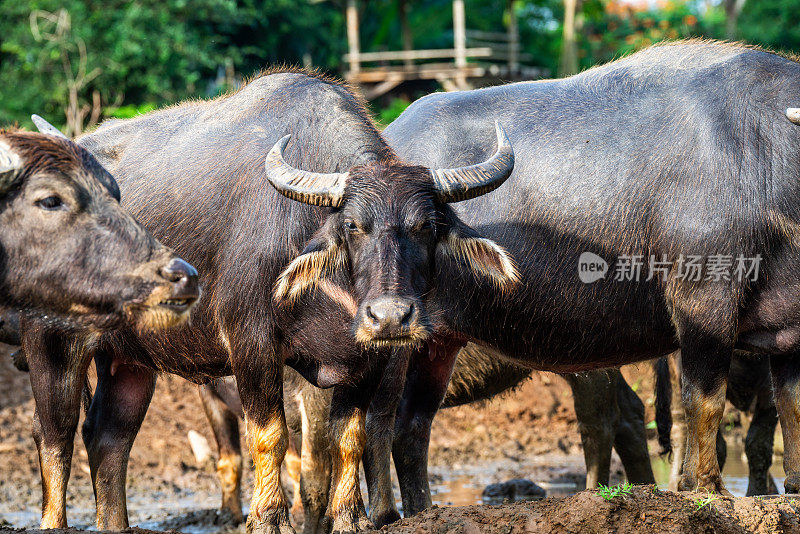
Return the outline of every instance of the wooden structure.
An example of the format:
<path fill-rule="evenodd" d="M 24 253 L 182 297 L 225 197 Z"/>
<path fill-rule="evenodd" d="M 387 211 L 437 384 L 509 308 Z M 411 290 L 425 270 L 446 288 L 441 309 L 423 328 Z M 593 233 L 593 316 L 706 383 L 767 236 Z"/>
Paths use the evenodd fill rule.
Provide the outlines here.
<path fill-rule="evenodd" d="M 453 0 L 453 24 L 454 44 L 453 49 L 413 50 L 411 34 L 407 18 L 407 0 L 400 0 L 399 18 L 403 35 L 403 51 L 361 52 L 359 38 L 358 0 L 348 0 L 346 10 L 347 32 L 349 53 L 343 56 L 349 67 L 345 76 L 350 83 L 360 86 L 367 99 L 374 99 L 390 91 L 405 81 L 418 80 L 437 80 L 447 91 L 473 88 L 476 84 L 484 85 L 495 80 L 507 81 L 538 78 L 545 74 L 541 68 L 523 66 L 521 62 L 528 58 L 519 53 L 519 38 L 517 22 L 512 9 L 512 0 L 506 0 L 506 6 L 510 12 L 510 22 L 506 32 L 483 32 L 466 30 L 464 0 Z"/>

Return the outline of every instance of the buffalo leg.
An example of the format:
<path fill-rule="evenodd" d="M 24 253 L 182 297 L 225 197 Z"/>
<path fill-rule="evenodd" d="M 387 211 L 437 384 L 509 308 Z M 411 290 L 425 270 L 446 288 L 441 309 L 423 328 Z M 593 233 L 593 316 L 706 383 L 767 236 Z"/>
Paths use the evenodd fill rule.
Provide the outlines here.
<path fill-rule="evenodd" d="M 66 491 L 70 473 L 75 434 L 79 418 L 82 386 L 85 382 L 87 369 L 91 359 L 80 340 L 68 340 L 62 337 L 32 329 L 23 334 L 23 349 L 28 357 L 31 385 L 36 407 L 33 422 L 33 436 L 38 450 L 43 494 L 41 529 L 66 528 Z"/>
<path fill-rule="evenodd" d="M 228 512 L 237 524 L 243 521 L 241 494 L 242 459 L 239 426 L 237 415 L 229 409 L 225 402 L 214 390 L 212 385 L 206 384 L 198 388 L 203 407 L 212 429 L 218 448 L 217 475 L 221 486 L 222 496 L 221 510 Z"/>
<path fill-rule="evenodd" d="M 431 425 L 445 395 L 457 354 L 461 346 L 440 345 L 431 343 L 429 347 L 430 354 L 412 354 L 403 395 L 397 414 L 392 452 L 400 485 L 404 515 L 410 517 L 431 506 L 432 502 L 427 474 L 427 464 Z"/>
<path fill-rule="evenodd" d="M 748 461 L 749 479 L 746 496 L 776 494 L 777 490 L 769 472 L 772 462 L 775 429 L 778 422 L 778 415 L 772 400 L 771 390 L 759 392 L 756 402 L 755 408 L 745 441 L 745 453 Z"/>
<path fill-rule="evenodd" d="M 323 521 L 328 505 L 329 492 L 331 484 L 331 452 L 329 448 L 329 439 L 327 426 L 330 408 L 330 390 L 323 390 L 306 383 L 300 393 L 300 411 L 302 434 L 300 472 L 300 496 L 302 501 L 304 521 L 303 526 L 304 534 L 323 533 L 325 526 Z"/>
<path fill-rule="evenodd" d="M 800 362 L 797 355 L 788 356 L 770 356 L 770 366 L 775 396 L 775 404 L 779 417 L 784 439 L 784 469 L 786 473 L 785 486 L 786 493 L 800 493 Z"/>
<path fill-rule="evenodd" d="M 619 409 L 617 403 L 616 384 L 617 376 L 606 371 L 594 371 L 586 373 L 563 375 L 572 388 L 574 405 L 583 447 L 587 473 L 586 480 L 586 488 L 594 488 L 601 484 L 607 485 L 609 481 L 610 460 L 619 417 Z"/>
<path fill-rule="evenodd" d="M 247 534 L 295 534 L 291 526 L 287 501 L 281 482 L 281 468 L 288 446 L 288 432 L 283 405 L 283 363 L 272 346 L 263 346 L 259 348 L 259 344 L 239 343 L 231 342 L 229 349 L 236 358 L 232 358 L 233 368 L 236 378 L 245 418 L 248 443 L 254 466 L 255 479 L 249 514 L 246 523 Z"/>
<path fill-rule="evenodd" d="M 717 436 L 721 422 L 724 408 L 727 377 L 733 347 L 723 345 L 718 341 L 696 330 L 694 325 L 690 324 L 681 329 L 681 353 L 683 376 L 682 395 L 687 420 L 688 438 L 682 478 L 678 488 L 682 490 L 690 490 L 713 491 L 728 494 L 722 483 L 717 453 Z"/>
<path fill-rule="evenodd" d="M 364 458 L 364 467 L 369 495 L 370 518 L 376 529 L 401 519 L 396 507 L 392 488 L 391 471 L 391 454 L 394 432 L 396 413 L 402 396 L 408 364 L 408 354 L 404 353 L 395 355 L 387 367 L 377 392 L 370 405 L 366 418 L 367 442 Z"/>
<path fill-rule="evenodd" d="M 644 420 L 645 410 L 644 405 L 638 395 L 633 391 L 619 371 L 615 369 L 609 372 L 619 373 L 616 380 L 616 386 L 617 404 L 619 408 L 619 420 L 614 438 L 614 447 L 623 464 L 628 481 L 634 484 L 654 484 L 655 480 L 648 451 Z"/>
<path fill-rule="evenodd" d="M 329 422 L 332 469 L 330 497 L 327 516 L 332 519 L 332 532 L 356 532 L 373 527 L 367 517 L 361 494 L 359 479 L 359 469 L 366 442 L 365 420 L 366 412 L 375 388 L 355 388 L 347 386 L 336 386 L 331 403 Z"/>
<path fill-rule="evenodd" d="M 302 470 L 300 448 L 295 443 L 295 436 L 290 427 L 290 436 L 289 443 L 285 459 L 286 471 L 293 485 L 292 500 L 292 505 L 290 509 L 290 515 L 295 522 L 299 521 L 303 511 L 301 492 L 301 468 Z"/>
<path fill-rule="evenodd" d="M 686 418 L 681 396 L 681 369 L 679 352 L 667 357 L 671 381 L 673 385 L 671 403 L 672 427 L 670 438 L 673 455 L 670 477 L 668 487 L 669 491 L 677 491 L 681 478 L 687 443 L 687 433 Z"/>
<path fill-rule="evenodd" d="M 130 450 L 144 418 L 154 391 L 156 377 L 153 371 L 137 366 L 121 365 L 112 368 L 112 359 L 101 352 L 95 359 L 97 368 L 98 384 L 82 430 L 83 438 L 87 450 L 97 507 L 97 530 L 120 530 L 128 527 L 128 518 L 126 502 L 126 475 Z"/>

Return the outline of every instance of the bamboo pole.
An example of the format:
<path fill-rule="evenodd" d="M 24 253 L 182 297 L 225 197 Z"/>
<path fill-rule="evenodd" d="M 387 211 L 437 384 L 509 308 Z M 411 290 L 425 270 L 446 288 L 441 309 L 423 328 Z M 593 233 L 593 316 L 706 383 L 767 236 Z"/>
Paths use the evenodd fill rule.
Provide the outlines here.
<path fill-rule="evenodd" d="M 465 21 L 464 0 L 453 0 L 454 47 L 455 51 L 455 65 L 458 72 L 455 79 L 456 85 L 463 89 L 467 88 L 466 78 L 463 72 L 467 65 L 466 58 L 466 36 Z"/>
<path fill-rule="evenodd" d="M 509 71 L 512 73 L 516 73 L 519 69 L 519 36 L 518 25 L 514 8 L 515 0 L 508 0 L 507 2 L 509 19 L 508 32 L 508 57 Z"/>

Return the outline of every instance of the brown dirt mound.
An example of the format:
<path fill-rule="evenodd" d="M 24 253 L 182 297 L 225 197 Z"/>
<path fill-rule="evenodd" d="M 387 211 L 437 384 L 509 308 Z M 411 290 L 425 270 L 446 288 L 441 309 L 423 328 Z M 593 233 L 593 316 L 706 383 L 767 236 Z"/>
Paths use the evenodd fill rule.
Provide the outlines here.
<path fill-rule="evenodd" d="M 705 533 L 727 534 L 754 533 L 800 533 L 800 499 L 782 498 L 717 498 L 701 507 L 702 501 L 707 495 L 692 493 L 676 493 L 659 491 L 651 487 L 640 486 L 634 488 L 629 495 L 619 496 L 607 501 L 594 490 L 587 490 L 566 498 L 551 498 L 539 501 L 491 506 L 435 507 L 409 519 L 404 519 L 381 530 L 395 534 L 479 534 L 549 533 L 553 534 L 600 533 Z"/>

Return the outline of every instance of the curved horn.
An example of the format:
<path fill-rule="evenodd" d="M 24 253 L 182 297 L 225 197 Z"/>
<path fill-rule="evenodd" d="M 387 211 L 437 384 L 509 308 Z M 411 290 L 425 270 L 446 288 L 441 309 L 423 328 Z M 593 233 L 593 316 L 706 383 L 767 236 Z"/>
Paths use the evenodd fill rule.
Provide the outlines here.
<path fill-rule="evenodd" d="M 57 128 L 40 116 L 36 114 L 32 114 L 31 118 L 34 124 L 40 133 L 47 134 L 66 139 L 68 139 L 66 135 L 65 135 Z"/>
<path fill-rule="evenodd" d="M 22 167 L 22 162 L 19 156 L 4 142 L 0 141 L 0 195 L 4 195 L 16 186 L 19 178 L 19 172 Z"/>
<path fill-rule="evenodd" d="M 349 177 L 349 173 L 317 173 L 296 169 L 286 163 L 283 157 L 283 152 L 291 136 L 287 134 L 275 144 L 268 154 L 265 162 L 268 179 L 278 192 L 291 199 L 305 203 L 320 206 L 340 207 L 342 203 L 345 186 Z"/>
<path fill-rule="evenodd" d="M 514 154 L 513 149 L 504 131 L 499 122 L 495 121 L 497 140 L 497 148 L 492 157 L 481 163 L 460 168 L 431 170 L 438 199 L 446 203 L 457 202 L 474 198 L 492 191 L 501 185 L 512 173 L 514 166 Z"/>
<path fill-rule="evenodd" d="M 800 108 L 786 108 L 786 116 L 788 120 L 795 124 L 800 124 Z"/>

